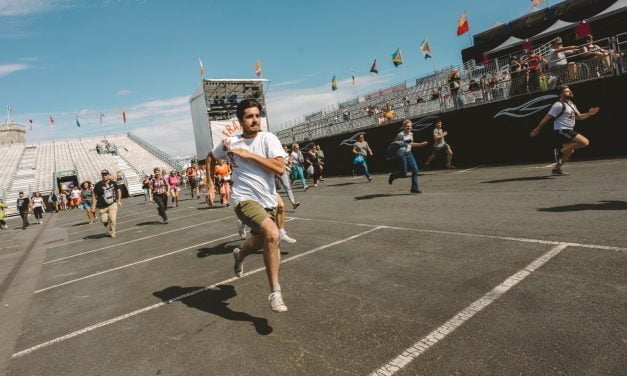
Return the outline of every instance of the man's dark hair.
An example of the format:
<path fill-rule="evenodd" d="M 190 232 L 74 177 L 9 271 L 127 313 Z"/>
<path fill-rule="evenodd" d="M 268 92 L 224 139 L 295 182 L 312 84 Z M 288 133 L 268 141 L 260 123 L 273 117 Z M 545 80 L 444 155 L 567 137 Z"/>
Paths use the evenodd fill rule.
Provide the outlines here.
<path fill-rule="evenodd" d="M 253 99 L 243 99 L 237 106 L 236 111 L 236 115 L 239 120 L 242 120 L 244 115 L 244 111 L 249 108 L 256 107 L 259 109 L 260 113 L 262 113 L 262 108 L 261 104 L 257 101 Z"/>
<path fill-rule="evenodd" d="M 565 89 L 569 88 L 569 86 L 567 85 L 561 85 L 557 87 L 557 94 L 560 95 L 562 94 Z"/>

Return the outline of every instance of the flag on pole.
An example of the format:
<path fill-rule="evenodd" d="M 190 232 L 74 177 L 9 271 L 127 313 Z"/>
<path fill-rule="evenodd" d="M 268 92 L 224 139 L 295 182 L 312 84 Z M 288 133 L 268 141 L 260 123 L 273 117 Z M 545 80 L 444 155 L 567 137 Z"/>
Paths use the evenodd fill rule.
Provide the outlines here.
<path fill-rule="evenodd" d="M 353 84 L 353 87 L 356 83 L 355 73 L 353 69 L 351 67 L 352 86 Z"/>
<path fill-rule="evenodd" d="M 465 10 L 464 13 L 459 17 L 458 22 L 457 35 L 459 36 L 464 34 L 470 30 L 468 21 L 467 17 L 467 13 Z"/>
<path fill-rule="evenodd" d="M 80 127 L 81 127 L 78 116 L 79 115 L 75 114 L 75 121 L 77 126 Z"/>
<path fill-rule="evenodd" d="M 128 123 L 127 122 L 127 118 L 126 113 L 124 110 L 122 113 L 122 116 L 124 124 Z"/>
<path fill-rule="evenodd" d="M 400 48 L 393 53 L 392 57 L 392 61 L 395 67 L 398 67 L 399 65 L 403 64 L 402 55 Z"/>
<path fill-rule="evenodd" d="M 378 75 L 378 73 L 377 62 L 375 58 L 371 66 L 370 71 L 372 73 L 374 73 Z"/>
<path fill-rule="evenodd" d="M 255 69 L 255 73 L 257 77 L 262 77 L 262 65 L 260 61 L 258 59 L 256 62 Z"/>
<path fill-rule="evenodd" d="M 29 129 L 32 130 L 32 126 L 33 122 L 32 119 L 29 119 Z"/>
<path fill-rule="evenodd" d="M 431 53 L 430 46 L 428 41 L 426 37 L 421 44 L 420 49 L 423 54 L 425 58 L 425 59 L 432 58 Z"/>
<path fill-rule="evenodd" d="M 199 64 L 199 69 L 201 78 L 205 77 L 204 76 L 205 70 L 205 68 L 200 58 L 198 58 Z"/>
<path fill-rule="evenodd" d="M 103 122 L 103 120 L 105 116 L 103 113 L 100 113 L 99 121 L 101 125 Z"/>
<path fill-rule="evenodd" d="M 53 129 L 54 129 L 54 127 L 55 121 L 53 116 L 51 115 L 49 115 L 49 120 L 50 128 Z"/>
<path fill-rule="evenodd" d="M 542 4 L 545 0 L 531 0 L 532 6 L 534 8 L 535 8 Z"/>
<path fill-rule="evenodd" d="M 336 76 L 334 75 L 331 82 L 332 90 L 332 91 L 336 91 L 338 89 L 337 85 Z"/>

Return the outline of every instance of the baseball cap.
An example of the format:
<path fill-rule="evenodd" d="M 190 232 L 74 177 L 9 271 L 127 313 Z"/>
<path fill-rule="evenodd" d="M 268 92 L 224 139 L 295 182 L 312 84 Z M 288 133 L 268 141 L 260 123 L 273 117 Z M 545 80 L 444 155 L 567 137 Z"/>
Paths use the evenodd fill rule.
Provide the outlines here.
<path fill-rule="evenodd" d="M 105 169 L 101 171 L 101 175 L 108 175 L 110 174 L 108 170 Z"/>
<path fill-rule="evenodd" d="M 561 37 L 557 37 L 553 42 L 555 44 L 562 44 L 562 40 Z"/>

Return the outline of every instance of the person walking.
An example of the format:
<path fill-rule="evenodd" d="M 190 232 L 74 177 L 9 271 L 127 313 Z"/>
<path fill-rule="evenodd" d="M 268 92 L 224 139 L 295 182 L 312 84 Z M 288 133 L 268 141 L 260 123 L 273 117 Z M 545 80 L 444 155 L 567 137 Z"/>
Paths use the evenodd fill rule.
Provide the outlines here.
<path fill-rule="evenodd" d="M 44 223 L 43 222 L 43 214 L 45 211 L 45 203 L 43 197 L 42 197 L 40 192 L 35 192 L 31 200 L 32 204 L 33 212 L 38 224 Z"/>
<path fill-rule="evenodd" d="M 143 180 L 142 184 L 142 188 L 144 193 L 145 202 L 153 202 L 152 198 L 150 194 L 150 180 L 153 178 L 146 175 L 145 174 Z"/>
<path fill-rule="evenodd" d="M 93 197 L 94 193 L 92 185 L 90 181 L 85 181 L 80 185 L 81 189 L 81 207 L 86 211 L 86 215 L 88 220 L 88 224 L 93 224 L 95 219 L 95 209 L 92 205 Z"/>
<path fill-rule="evenodd" d="M 589 109 L 587 113 L 580 113 L 572 100 L 574 96 L 573 92 L 568 86 L 564 85 L 558 88 L 560 100 L 554 103 L 548 113 L 540 122 L 538 126 L 531 131 L 530 136 L 535 138 L 544 126 L 548 123 L 553 120 L 554 136 L 557 140 L 557 144 L 554 150 L 554 157 L 556 164 L 552 170 L 552 175 L 560 176 L 568 174 L 560 169 L 570 158 L 575 150 L 589 146 L 589 140 L 585 137 L 574 130 L 575 124 L 577 120 L 587 120 L 599 112 L 599 107 L 593 107 Z"/>
<path fill-rule="evenodd" d="M 6 216 L 6 214 L 5 210 L 7 207 L 3 200 L 1 198 L 0 201 L 0 230 L 3 230 L 8 228 L 5 220 Z"/>
<path fill-rule="evenodd" d="M 352 151 L 353 155 L 353 164 L 356 169 L 361 168 L 369 183 L 372 181 L 372 177 L 368 169 L 367 163 L 367 159 L 368 155 L 372 156 L 374 155 L 367 141 L 365 141 L 365 134 L 362 133 L 358 136 L 357 140 L 353 145 Z"/>
<path fill-rule="evenodd" d="M 29 226 L 28 217 L 29 212 L 32 212 L 32 208 L 31 203 L 29 198 L 25 196 L 23 191 L 19 191 L 16 207 L 22 219 L 22 230 L 25 230 Z"/>
<path fill-rule="evenodd" d="M 100 220 L 108 230 L 109 235 L 112 239 L 116 237 L 116 226 L 117 212 L 118 208 L 122 206 L 121 196 L 121 192 L 116 182 L 112 180 L 108 170 L 101 170 L 101 176 L 102 180 L 95 184 L 94 189 L 94 194 L 92 200 L 92 207 L 98 209 Z"/>
<path fill-rule="evenodd" d="M 157 210 L 158 214 L 162 217 L 164 224 L 168 224 L 168 218 L 166 213 L 168 205 L 168 193 L 170 190 L 170 186 L 167 179 L 162 176 L 162 172 L 159 168 L 155 168 L 153 172 L 154 176 L 150 184 L 151 193 L 154 201 L 157 205 Z"/>
<path fill-rule="evenodd" d="M 278 138 L 270 132 L 261 132 L 261 120 L 262 106 L 256 100 L 246 99 L 237 104 L 236 115 L 242 127 L 242 134 L 230 137 L 214 147 L 207 155 L 207 176 L 215 176 L 216 160 L 229 158 L 233 169 L 233 186 L 232 199 L 237 217 L 251 229 L 252 236 L 247 239 L 241 248 L 235 248 L 233 252 L 235 274 L 239 277 L 243 276 L 243 261 L 250 254 L 262 248 L 271 293 L 268 297 L 272 311 L 283 312 L 289 310 L 283 300 L 279 277 L 279 271 L 281 262 L 279 230 L 275 221 L 277 212 L 277 195 L 274 176 L 283 174 L 285 168 L 284 151 Z M 214 190 L 213 179 L 208 179 L 209 190 Z"/>
<path fill-rule="evenodd" d="M 463 100 L 461 96 L 462 88 L 462 83 L 460 73 L 458 69 L 453 69 L 448 79 L 449 90 L 451 94 L 453 101 L 455 109 L 459 109 L 463 108 L 464 104 Z"/>
<path fill-rule="evenodd" d="M 289 154 L 285 145 L 283 150 L 284 150 L 285 154 L 284 158 L 285 164 L 285 169 L 282 175 L 277 175 L 276 177 L 277 181 L 283 188 L 287 194 L 288 198 L 292 205 L 292 209 L 296 209 L 301 203 L 296 201 L 293 192 L 291 185 L 290 174 L 290 163 Z"/>
<path fill-rule="evenodd" d="M 439 155 L 445 153 L 447 160 L 447 165 L 446 165 L 448 169 L 454 169 L 455 167 L 451 164 L 452 160 L 453 153 L 451 147 L 445 142 L 444 137 L 447 136 L 448 132 L 443 130 L 442 127 L 443 126 L 442 121 L 439 119 L 434 122 L 433 138 L 434 140 L 433 150 L 425 164 L 425 169 L 428 170 L 432 161 Z"/>
<path fill-rule="evenodd" d="M 312 168 L 313 172 L 312 176 L 313 182 L 313 187 L 317 187 L 320 179 L 321 173 L 321 167 L 319 158 L 317 153 L 315 147 L 311 147 L 305 155 L 305 157 L 309 163 Z"/>
<path fill-rule="evenodd" d="M 297 143 L 292 144 L 292 150 L 289 156 L 289 159 L 292 166 L 292 177 L 291 184 L 295 180 L 299 179 L 305 192 L 309 187 L 306 182 L 304 175 L 304 158 L 302 152 L 301 152 Z"/>
<path fill-rule="evenodd" d="M 407 177 L 408 168 L 412 171 L 411 180 L 411 184 L 410 193 L 423 193 L 419 188 L 418 179 L 418 165 L 411 151 L 413 147 L 423 147 L 428 144 L 426 141 L 422 142 L 414 142 L 413 139 L 412 124 L 411 120 L 407 119 L 403 123 L 403 129 L 397 136 L 396 141 L 404 142 L 406 145 L 402 154 L 400 157 L 400 170 L 389 174 L 388 180 L 388 184 L 392 184 L 395 179 Z"/>
<path fill-rule="evenodd" d="M 325 155 L 323 150 L 321 149 L 319 144 L 318 144 L 316 145 L 315 146 L 315 150 L 318 157 L 320 169 L 320 174 L 319 178 L 320 182 L 325 180 L 323 177 L 323 172 L 325 164 Z"/>
<path fill-rule="evenodd" d="M 172 170 L 169 175 L 167 179 L 170 189 L 170 193 L 172 201 L 175 205 L 175 208 L 179 206 L 180 181 L 180 177 L 179 177 L 177 172 L 173 170 Z"/>

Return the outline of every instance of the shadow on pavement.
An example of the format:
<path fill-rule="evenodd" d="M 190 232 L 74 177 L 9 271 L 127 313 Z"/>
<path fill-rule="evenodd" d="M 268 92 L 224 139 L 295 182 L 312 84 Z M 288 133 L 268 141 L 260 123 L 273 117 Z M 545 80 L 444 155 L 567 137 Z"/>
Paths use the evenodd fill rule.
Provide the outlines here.
<path fill-rule="evenodd" d="M 138 223 L 135 225 L 137 226 L 156 225 L 160 225 L 164 222 L 160 221 L 156 221 L 150 221 Z"/>
<path fill-rule="evenodd" d="M 348 185 L 359 184 L 356 182 L 344 182 L 346 183 L 329 184 L 326 186 L 331 187 L 348 186 Z M 366 180 L 365 182 L 367 182 Z"/>
<path fill-rule="evenodd" d="M 239 240 L 234 240 L 232 241 L 224 242 L 214 247 L 208 248 L 210 247 L 204 247 L 197 250 L 197 257 L 200 258 L 209 257 L 207 256 L 216 255 L 227 254 L 232 253 L 235 246 L 228 244 L 241 241 Z"/>
<path fill-rule="evenodd" d="M 399 196 L 404 196 L 413 195 L 415 194 L 407 193 L 398 193 L 396 194 L 386 193 L 384 194 L 374 194 L 359 196 L 354 197 L 355 200 L 364 200 L 378 198 L 388 197 Z"/>
<path fill-rule="evenodd" d="M 546 175 L 548 176 L 543 176 L 521 177 L 505 179 L 501 179 L 481 182 L 485 184 L 488 183 L 492 184 L 496 183 L 517 182 L 532 181 L 547 180 L 554 179 L 554 177 L 550 176 Z"/>
<path fill-rule="evenodd" d="M 599 201 L 599 203 L 593 204 L 577 204 L 544 208 L 537 209 L 538 211 L 553 212 L 566 212 L 573 211 L 596 210 L 627 210 L 627 202 L 623 201 Z"/>
<path fill-rule="evenodd" d="M 214 203 L 214 206 L 210 207 L 209 206 L 201 207 L 197 208 L 197 210 L 206 210 L 219 209 L 227 207 L 222 205 L 216 206 Z"/>
<path fill-rule="evenodd" d="M 237 312 L 229 309 L 227 300 L 237 296 L 234 286 L 230 285 L 220 285 L 215 288 L 211 289 L 180 299 L 182 303 L 189 307 L 213 314 L 232 321 L 237 321 L 250 322 L 255 328 L 258 334 L 265 335 L 272 333 L 273 328 L 268 325 L 267 319 L 253 316 L 244 312 Z M 172 286 L 152 294 L 165 302 L 183 295 L 202 289 L 204 287 L 188 287 Z"/>
<path fill-rule="evenodd" d="M 108 238 L 109 236 L 109 234 L 107 233 L 102 233 L 100 234 L 96 234 L 88 235 L 83 238 L 85 240 L 93 239 L 97 239 Z M 106 229 L 105 230 L 106 232 Z"/>
<path fill-rule="evenodd" d="M 88 222 L 78 222 L 80 223 L 76 223 L 70 226 L 71 227 L 76 227 L 86 225 L 90 223 Z"/>

